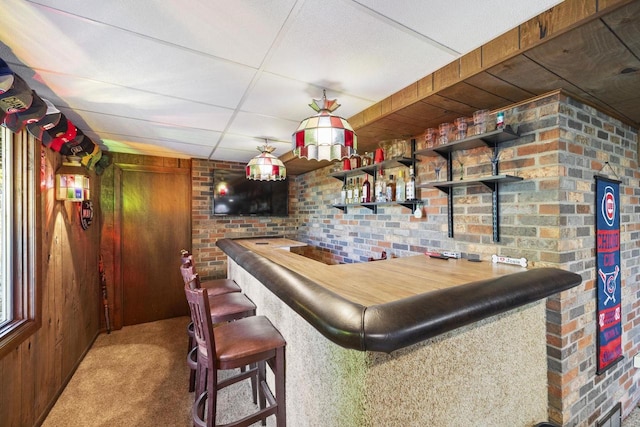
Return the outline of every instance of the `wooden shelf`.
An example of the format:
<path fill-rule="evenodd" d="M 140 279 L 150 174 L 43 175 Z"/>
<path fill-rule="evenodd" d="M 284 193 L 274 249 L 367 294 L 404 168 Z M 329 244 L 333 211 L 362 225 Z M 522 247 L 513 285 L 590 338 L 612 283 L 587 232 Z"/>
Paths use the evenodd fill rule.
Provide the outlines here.
<path fill-rule="evenodd" d="M 484 185 L 492 191 L 492 210 L 493 238 L 494 242 L 499 242 L 499 184 L 523 180 L 520 177 L 496 173 L 495 175 L 472 179 L 454 180 L 452 175 L 453 167 L 453 152 L 481 147 L 490 147 L 493 151 L 496 160 L 498 156 L 498 145 L 516 139 L 520 136 L 508 126 L 479 135 L 474 135 L 464 139 L 426 149 L 415 151 L 415 155 L 430 156 L 441 156 L 447 160 L 447 181 L 441 181 L 429 182 L 417 185 L 416 188 L 436 188 L 447 194 L 448 204 L 448 236 L 453 238 L 453 195 L 452 188 L 479 184 Z M 496 172 L 499 171 L 497 159 L 494 166 Z"/>
<path fill-rule="evenodd" d="M 457 151 L 487 146 L 495 148 L 499 144 L 519 138 L 518 134 L 514 132 L 510 126 L 503 127 L 504 128 L 478 135 L 476 135 L 460 140 L 451 142 L 443 145 L 439 145 L 434 147 L 416 151 L 415 154 L 418 155 L 430 156 L 437 155 L 447 158 L 449 153 Z"/>
<path fill-rule="evenodd" d="M 422 203 L 422 200 L 409 200 L 411 201 L 391 202 L 375 202 L 367 203 L 345 204 L 333 204 L 332 207 L 342 210 L 346 213 L 348 212 L 348 208 L 353 207 L 357 208 L 362 207 L 366 208 L 372 211 L 372 213 L 377 213 L 378 207 L 391 206 L 403 206 L 410 209 L 412 213 L 415 209 L 416 205 Z"/>
<path fill-rule="evenodd" d="M 363 174 L 367 174 L 375 177 L 376 172 L 381 169 L 397 167 L 401 165 L 408 167 L 413 164 L 413 159 L 409 157 L 399 157 L 391 159 L 382 162 L 349 170 L 334 172 L 328 175 L 337 179 L 342 180 L 346 177 L 354 176 Z"/>
<path fill-rule="evenodd" d="M 437 188 L 448 193 L 448 189 L 455 187 L 467 186 L 475 184 L 482 184 L 487 186 L 493 190 L 495 189 L 495 183 L 501 183 L 514 182 L 523 180 L 523 178 L 510 175 L 494 175 L 490 176 L 463 180 L 441 181 L 434 181 L 416 185 L 417 188 Z"/>

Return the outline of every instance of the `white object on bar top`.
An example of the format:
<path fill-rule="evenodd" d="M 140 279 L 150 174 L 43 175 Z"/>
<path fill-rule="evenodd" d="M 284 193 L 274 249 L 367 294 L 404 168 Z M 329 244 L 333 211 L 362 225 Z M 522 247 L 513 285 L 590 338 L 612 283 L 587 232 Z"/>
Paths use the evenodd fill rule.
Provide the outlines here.
<path fill-rule="evenodd" d="M 527 262 L 526 258 L 513 258 L 495 255 L 492 255 L 492 261 L 494 264 L 497 263 L 501 263 L 515 265 L 519 265 L 526 268 L 527 266 Z"/>

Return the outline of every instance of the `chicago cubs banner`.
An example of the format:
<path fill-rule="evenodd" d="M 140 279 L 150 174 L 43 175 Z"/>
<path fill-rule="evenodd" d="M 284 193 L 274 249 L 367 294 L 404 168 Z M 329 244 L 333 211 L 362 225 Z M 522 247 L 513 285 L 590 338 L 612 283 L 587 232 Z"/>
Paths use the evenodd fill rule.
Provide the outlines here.
<path fill-rule="evenodd" d="M 596 289 L 597 305 L 597 374 L 601 373 L 622 359 L 621 332 L 621 282 L 620 259 L 619 182 L 596 174 L 596 255 L 597 285 Z"/>

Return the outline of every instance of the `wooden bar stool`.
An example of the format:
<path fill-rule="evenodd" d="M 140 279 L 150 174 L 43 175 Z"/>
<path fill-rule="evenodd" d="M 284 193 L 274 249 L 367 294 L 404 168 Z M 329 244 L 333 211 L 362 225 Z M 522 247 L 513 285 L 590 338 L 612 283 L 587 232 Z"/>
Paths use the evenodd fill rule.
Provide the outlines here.
<path fill-rule="evenodd" d="M 192 412 L 194 424 L 201 427 L 216 427 L 217 391 L 223 388 L 243 380 L 257 378 L 258 382 L 259 409 L 252 414 L 225 425 L 225 427 L 246 427 L 261 420 L 265 426 L 267 417 L 276 415 L 276 426 L 281 427 L 286 426 L 285 373 L 285 350 L 286 342 L 279 332 L 265 316 L 254 316 L 219 325 L 214 328 L 210 316 L 210 300 L 205 294 L 204 290 L 185 287 L 185 291 L 191 312 L 197 346 L 197 357 L 199 368 L 207 375 L 206 387 L 197 397 L 193 405 Z M 218 382 L 218 370 L 224 370 L 241 368 L 250 365 L 250 369 Z M 275 397 L 266 381 L 266 367 L 267 363 L 272 370 L 275 380 Z"/>
<path fill-rule="evenodd" d="M 214 279 L 200 282 L 200 286 L 207 289 L 207 293 L 211 296 L 219 295 L 234 292 L 241 292 L 241 289 L 233 279 Z M 196 274 L 193 256 L 187 250 L 183 249 L 181 252 L 181 273 L 183 277 L 183 281 L 187 284 L 191 277 Z M 191 351 L 194 346 L 193 331 L 193 325 L 191 322 L 187 325 L 188 343 L 187 354 Z"/>
<path fill-rule="evenodd" d="M 233 279 L 214 279 L 201 282 L 201 287 L 207 289 L 207 293 L 211 296 L 233 292 L 241 292 L 241 289 Z M 192 254 L 185 250 L 181 250 L 181 269 L 184 281 L 188 281 L 191 276 L 196 273 L 195 265 Z"/>
<path fill-rule="evenodd" d="M 238 292 L 232 292 L 228 293 L 211 296 L 207 293 L 207 297 L 210 301 L 210 316 L 213 323 L 221 323 L 235 320 L 250 316 L 254 316 L 256 312 L 256 306 L 245 294 Z M 187 354 L 187 362 L 190 368 L 189 385 L 189 392 L 194 391 L 198 375 L 198 371 L 193 369 L 193 364 L 191 360 L 194 355 L 190 352 L 194 348 L 193 337 L 193 321 L 187 327 L 190 347 Z M 185 280 L 185 287 L 192 286 L 199 289 L 201 288 L 199 277 L 196 273 L 189 277 L 187 273 L 188 267 L 181 267 L 183 278 L 190 278 Z"/>

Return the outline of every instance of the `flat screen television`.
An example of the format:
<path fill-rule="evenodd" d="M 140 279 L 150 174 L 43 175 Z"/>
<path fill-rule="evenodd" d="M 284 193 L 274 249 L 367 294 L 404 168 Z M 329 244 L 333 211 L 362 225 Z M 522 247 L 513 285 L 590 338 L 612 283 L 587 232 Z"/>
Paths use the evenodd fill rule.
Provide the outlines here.
<path fill-rule="evenodd" d="M 247 180 L 244 171 L 214 170 L 213 175 L 213 215 L 265 216 L 288 216 L 288 179 L 281 181 L 263 181 Z"/>

